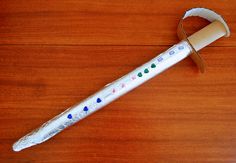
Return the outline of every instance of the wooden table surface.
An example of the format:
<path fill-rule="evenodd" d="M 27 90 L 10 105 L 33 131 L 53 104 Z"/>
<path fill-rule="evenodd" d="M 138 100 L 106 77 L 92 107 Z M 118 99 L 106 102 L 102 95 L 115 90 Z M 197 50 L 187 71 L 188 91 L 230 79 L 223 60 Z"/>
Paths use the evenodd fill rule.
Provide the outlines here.
<path fill-rule="evenodd" d="M 0 163 L 61 162 L 119 162 L 199 162 L 230 163 L 236 162 L 236 39 L 235 35 L 236 21 L 236 2 L 232 0 L 185 1 L 157 0 L 121 0 L 117 1 L 101 0 L 46 0 L 33 0 L 29 1 L 17 0 L 1 0 L 0 5 Z M 37 127 L 54 116 L 98 90 L 106 84 L 122 76 L 155 56 L 177 42 L 176 28 L 179 20 L 186 9 L 200 6 L 212 9 L 224 16 L 231 29 L 232 34 L 230 38 L 223 38 L 202 50 L 201 54 L 207 64 L 206 74 L 200 74 L 192 61 L 188 58 L 119 99 L 98 112 L 66 130 L 47 142 L 22 151 L 18 153 L 12 151 L 12 144 L 19 138 Z M 190 33 L 208 24 L 204 21 L 193 20 L 199 25 L 185 24 Z"/>

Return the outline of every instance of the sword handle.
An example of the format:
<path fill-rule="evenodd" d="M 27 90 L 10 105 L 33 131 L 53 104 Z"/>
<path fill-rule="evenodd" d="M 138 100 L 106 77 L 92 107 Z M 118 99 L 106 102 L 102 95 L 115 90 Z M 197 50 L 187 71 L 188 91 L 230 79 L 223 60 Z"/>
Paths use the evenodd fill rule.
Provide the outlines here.
<path fill-rule="evenodd" d="M 195 33 L 188 37 L 188 39 L 193 48 L 197 51 L 198 51 L 208 45 L 220 38 L 226 35 L 227 33 L 227 32 L 223 24 L 222 23 L 218 21 L 215 21 L 213 22 Z"/>

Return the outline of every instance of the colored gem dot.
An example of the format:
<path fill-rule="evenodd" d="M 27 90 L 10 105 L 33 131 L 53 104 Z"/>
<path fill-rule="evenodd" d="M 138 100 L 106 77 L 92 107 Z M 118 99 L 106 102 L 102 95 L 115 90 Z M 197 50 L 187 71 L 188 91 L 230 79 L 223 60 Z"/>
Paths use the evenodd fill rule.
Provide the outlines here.
<path fill-rule="evenodd" d="M 132 80 L 135 80 L 137 78 L 134 76 L 133 75 Z"/>
<path fill-rule="evenodd" d="M 161 57 L 157 59 L 158 61 L 159 62 L 160 62 L 164 59 Z"/>
<path fill-rule="evenodd" d="M 140 71 L 138 74 L 139 77 L 142 77 L 142 73 Z"/>
<path fill-rule="evenodd" d="M 88 107 L 86 105 L 83 110 L 86 111 L 88 111 Z"/>
<path fill-rule="evenodd" d="M 72 115 L 70 114 L 68 114 L 67 118 L 70 119 L 72 119 Z"/>
<path fill-rule="evenodd" d="M 146 69 L 145 68 L 144 73 L 149 73 L 149 71 L 150 70 Z"/>
<path fill-rule="evenodd" d="M 178 48 L 179 50 L 183 50 L 184 48 L 184 46 L 179 46 Z"/>
<path fill-rule="evenodd" d="M 99 98 L 97 98 L 97 103 L 101 103 L 99 102 L 103 101 Z"/>
<path fill-rule="evenodd" d="M 172 55 L 176 52 L 173 51 L 170 51 L 169 54 Z"/>
<path fill-rule="evenodd" d="M 157 66 L 154 64 L 155 63 L 151 64 L 151 68 L 155 68 Z"/>

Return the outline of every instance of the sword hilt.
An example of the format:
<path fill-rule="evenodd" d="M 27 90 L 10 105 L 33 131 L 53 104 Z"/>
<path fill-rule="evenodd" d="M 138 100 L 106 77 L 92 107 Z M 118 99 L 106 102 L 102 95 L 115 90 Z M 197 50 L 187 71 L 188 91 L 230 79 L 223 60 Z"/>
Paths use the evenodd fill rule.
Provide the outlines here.
<path fill-rule="evenodd" d="M 220 38 L 224 36 L 227 37 L 230 35 L 229 27 L 228 26 L 222 17 L 213 11 L 205 8 L 194 8 L 187 11 L 179 23 L 178 27 L 178 31 L 177 31 L 179 39 L 182 40 L 184 39 L 187 40 L 192 48 L 192 53 L 190 56 L 196 64 L 202 73 L 205 71 L 205 65 L 203 60 L 199 54 L 198 51 Z M 188 17 L 192 17 L 190 16 L 197 16 L 206 19 L 212 23 L 208 25 L 190 36 L 187 36 L 187 35 L 183 27 L 183 20 Z"/>

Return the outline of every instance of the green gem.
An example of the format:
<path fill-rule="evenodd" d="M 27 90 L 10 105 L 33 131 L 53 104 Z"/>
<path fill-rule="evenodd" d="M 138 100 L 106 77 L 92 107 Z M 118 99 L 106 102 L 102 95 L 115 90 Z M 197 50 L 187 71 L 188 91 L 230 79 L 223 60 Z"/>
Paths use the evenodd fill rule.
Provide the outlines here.
<path fill-rule="evenodd" d="M 140 71 L 138 74 L 139 77 L 142 77 L 142 73 Z"/>
<path fill-rule="evenodd" d="M 150 70 L 146 69 L 145 68 L 144 73 L 149 73 L 149 71 Z"/>
<path fill-rule="evenodd" d="M 151 68 L 155 68 L 157 66 L 154 64 L 155 63 L 151 64 Z"/>

